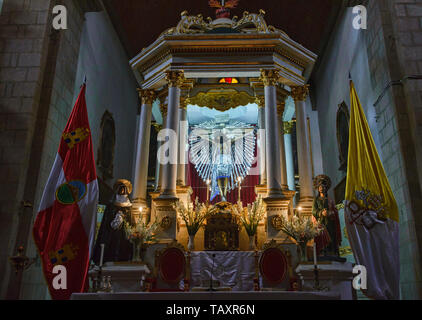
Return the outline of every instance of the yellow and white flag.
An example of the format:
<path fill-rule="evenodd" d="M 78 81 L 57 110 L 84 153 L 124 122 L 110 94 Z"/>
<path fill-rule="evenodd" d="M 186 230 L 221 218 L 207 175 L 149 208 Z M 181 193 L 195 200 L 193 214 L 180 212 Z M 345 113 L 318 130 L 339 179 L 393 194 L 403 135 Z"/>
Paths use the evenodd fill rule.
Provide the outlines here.
<path fill-rule="evenodd" d="M 367 290 L 362 284 L 362 290 L 364 294 L 373 299 L 400 299 L 399 285 L 400 279 L 399 248 L 399 214 L 397 205 L 379 156 L 364 113 L 352 81 L 350 81 L 351 115 L 350 122 L 347 178 L 345 200 L 345 222 L 350 243 L 352 248 L 356 263 L 365 267 L 367 272 Z"/>

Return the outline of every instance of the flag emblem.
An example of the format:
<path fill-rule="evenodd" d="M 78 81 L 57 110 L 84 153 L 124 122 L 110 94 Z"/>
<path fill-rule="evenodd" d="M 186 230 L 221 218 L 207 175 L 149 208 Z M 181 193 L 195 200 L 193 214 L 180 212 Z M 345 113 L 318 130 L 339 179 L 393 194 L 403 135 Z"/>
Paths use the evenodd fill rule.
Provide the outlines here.
<path fill-rule="evenodd" d="M 68 182 L 64 183 L 57 188 L 56 193 L 56 200 L 63 204 L 67 204 L 67 205 L 71 204 L 76 203 L 82 199 L 86 194 L 87 189 L 86 184 L 79 180 L 73 180 Z"/>
<path fill-rule="evenodd" d="M 63 138 L 65 142 L 71 150 L 76 144 L 77 144 L 85 140 L 89 135 L 89 129 L 85 128 L 77 128 L 77 129 L 63 134 Z"/>
<path fill-rule="evenodd" d="M 51 251 L 49 252 L 50 262 L 54 265 L 62 265 L 65 263 L 74 259 L 77 253 L 77 247 L 72 244 L 66 244 L 66 245 L 59 249 L 55 251 Z"/>

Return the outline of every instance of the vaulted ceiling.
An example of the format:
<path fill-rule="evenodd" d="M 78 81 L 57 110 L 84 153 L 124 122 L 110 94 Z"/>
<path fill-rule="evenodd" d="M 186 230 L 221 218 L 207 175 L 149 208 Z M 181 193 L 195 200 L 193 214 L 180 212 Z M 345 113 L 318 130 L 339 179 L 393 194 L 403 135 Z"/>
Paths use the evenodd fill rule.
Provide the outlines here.
<path fill-rule="evenodd" d="M 215 19 L 215 9 L 208 6 L 208 0 L 103 0 L 106 8 L 130 58 L 134 56 L 157 39 L 160 34 L 166 29 L 177 25 L 180 19 L 180 13 L 186 9 L 192 15 L 202 14 L 205 18 L 209 16 Z M 344 1 L 338 0 L 240 0 L 238 7 L 232 10 L 232 15 L 242 16 L 243 11 L 254 12 L 258 13 L 259 9 L 263 9 L 266 13 L 265 18 L 268 24 L 283 30 L 294 40 L 303 45 L 308 49 L 320 55 L 323 50 L 336 19 Z"/>

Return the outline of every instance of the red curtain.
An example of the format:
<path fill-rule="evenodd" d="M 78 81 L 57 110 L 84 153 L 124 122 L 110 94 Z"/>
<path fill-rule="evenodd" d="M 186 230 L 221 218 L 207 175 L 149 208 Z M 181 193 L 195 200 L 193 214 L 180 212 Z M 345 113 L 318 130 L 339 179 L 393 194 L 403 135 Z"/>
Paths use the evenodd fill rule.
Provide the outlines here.
<path fill-rule="evenodd" d="M 191 197 L 193 202 L 197 196 L 200 202 L 206 202 L 207 196 L 206 184 L 199 175 L 195 167 L 190 161 L 189 159 L 187 176 L 187 180 L 188 184 L 192 187 L 193 192 Z M 242 182 L 241 187 L 241 200 L 244 206 L 254 202 L 256 197 L 255 190 L 255 186 L 259 184 L 259 180 L 260 176 L 259 175 L 247 175 Z M 227 193 L 227 201 L 231 203 L 236 203 L 238 200 L 238 189 L 236 188 Z M 221 201 L 221 196 L 217 195 L 211 203 L 215 204 Z M 255 144 L 254 156 L 256 159 L 257 151 L 257 144 Z M 257 161 L 252 166 L 251 170 L 257 166 Z"/>

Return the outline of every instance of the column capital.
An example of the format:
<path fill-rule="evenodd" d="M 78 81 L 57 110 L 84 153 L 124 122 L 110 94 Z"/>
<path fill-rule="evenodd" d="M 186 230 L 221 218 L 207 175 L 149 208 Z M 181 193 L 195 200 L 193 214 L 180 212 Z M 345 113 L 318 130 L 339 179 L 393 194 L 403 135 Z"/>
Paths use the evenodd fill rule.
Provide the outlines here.
<path fill-rule="evenodd" d="M 255 97 L 255 102 L 258 106 L 260 108 L 265 108 L 265 97 L 263 95 L 259 95 Z"/>
<path fill-rule="evenodd" d="M 165 78 L 167 82 L 169 87 L 176 87 L 181 88 L 183 84 L 185 79 L 184 77 L 184 73 L 181 69 L 181 71 L 171 71 L 169 70 L 164 73 L 166 73 L 166 77 Z"/>
<path fill-rule="evenodd" d="M 261 69 L 261 73 L 260 80 L 263 82 L 264 86 L 274 86 L 277 84 L 280 77 L 279 75 L 279 71 L 274 69 Z"/>
<path fill-rule="evenodd" d="M 187 110 L 187 106 L 189 101 L 188 102 L 188 98 L 184 97 L 180 97 L 180 99 L 179 108 L 182 109 Z"/>
<path fill-rule="evenodd" d="M 284 134 L 292 134 L 293 127 L 294 123 L 294 121 L 284 121 L 283 124 L 283 128 Z"/>
<path fill-rule="evenodd" d="M 309 85 L 305 85 L 303 86 L 299 86 L 291 87 L 291 94 L 292 98 L 296 101 L 305 101 L 309 93 Z"/>
<path fill-rule="evenodd" d="M 142 104 L 149 104 L 151 105 L 157 97 L 157 95 L 155 91 L 153 90 L 143 90 L 138 88 L 137 90 L 138 92 L 139 97 L 141 98 Z"/>

